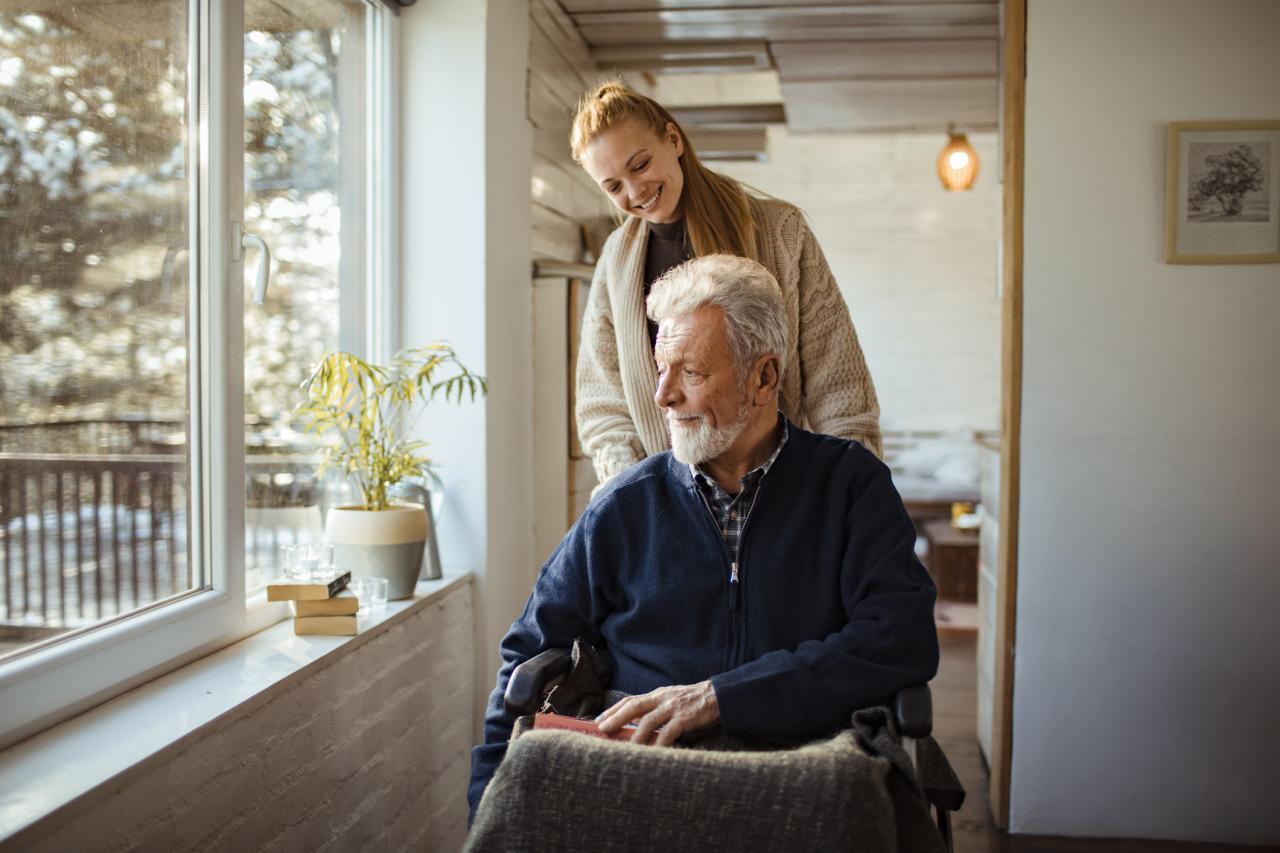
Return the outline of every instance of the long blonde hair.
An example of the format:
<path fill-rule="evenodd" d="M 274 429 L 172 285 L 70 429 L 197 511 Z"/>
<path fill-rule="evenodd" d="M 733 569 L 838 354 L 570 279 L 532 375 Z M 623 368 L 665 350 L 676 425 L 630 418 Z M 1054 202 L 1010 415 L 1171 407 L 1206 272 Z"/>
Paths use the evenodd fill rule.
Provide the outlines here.
<path fill-rule="evenodd" d="M 648 127 L 660 138 L 666 137 L 668 123 L 673 125 L 682 138 L 684 147 L 680 162 L 684 178 L 684 188 L 680 203 L 686 225 L 686 234 L 695 257 L 716 254 L 729 254 L 759 260 L 754 222 L 752 218 L 747 194 L 739 183 L 708 169 L 700 162 L 688 137 L 669 112 L 655 101 L 634 91 L 619 81 L 607 81 L 592 88 L 580 99 L 573 123 L 570 140 L 573 159 L 581 165 L 586 149 L 601 135 L 624 120 L 633 119 Z"/>

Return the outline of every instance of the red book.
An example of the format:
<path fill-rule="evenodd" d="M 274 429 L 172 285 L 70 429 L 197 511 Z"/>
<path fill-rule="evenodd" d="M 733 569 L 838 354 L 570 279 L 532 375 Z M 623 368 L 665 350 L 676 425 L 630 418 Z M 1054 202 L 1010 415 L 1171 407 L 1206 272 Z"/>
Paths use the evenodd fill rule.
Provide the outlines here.
<path fill-rule="evenodd" d="M 621 741 L 630 741 L 636 729 L 635 724 L 626 724 L 617 732 L 613 734 L 606 734 L 592 721 L 551 713 L 539 713 L 535 715 L 533 729 L 553 729 L 573 731 L 599 738 Z"/>

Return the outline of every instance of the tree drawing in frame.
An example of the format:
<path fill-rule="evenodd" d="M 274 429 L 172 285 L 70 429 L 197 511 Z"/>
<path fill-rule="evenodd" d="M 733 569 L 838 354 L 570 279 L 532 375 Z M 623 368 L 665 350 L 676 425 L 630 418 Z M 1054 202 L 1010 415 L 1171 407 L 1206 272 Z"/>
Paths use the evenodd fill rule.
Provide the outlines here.
<path fill-rule="evenodd" d="M 1236 120 L 1171 121 L 1166 128 L 1165 262 L 1185 264 L 1235 264 L 1280 263 L 1280 119 L 1244 119 Z"/>
<path fill-rule="evenodd" d="M 1270 172 L 1271 154 L 1269 142 L 1193 142 L 1188 147 L 1187 219 L 1193 222 L 1268 222 L 1270 217 Z"/>

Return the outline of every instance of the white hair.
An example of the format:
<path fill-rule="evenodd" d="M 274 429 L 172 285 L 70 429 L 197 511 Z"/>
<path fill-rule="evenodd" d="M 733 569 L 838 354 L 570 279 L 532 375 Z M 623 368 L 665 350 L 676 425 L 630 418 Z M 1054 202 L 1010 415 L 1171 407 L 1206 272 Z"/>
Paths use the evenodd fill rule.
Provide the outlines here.
<path fill-rule="evenodd" d="M 750 259 L 720 254 L 695 258 L 669 271 L 655 282 L 646 303 L 648 317 L 658 325 L 674 317 L 686 315 L 708 305 L 719 306 L 725 313 L 727 335 L 731 353 L 738 375 L 743 376 L 757 358 L 765 354 L 774 354 L 779 360 L 779 375 L 785 372 L 788 335 L 784 304 L 780 288 L 774 276 L 762 265 Z"/>

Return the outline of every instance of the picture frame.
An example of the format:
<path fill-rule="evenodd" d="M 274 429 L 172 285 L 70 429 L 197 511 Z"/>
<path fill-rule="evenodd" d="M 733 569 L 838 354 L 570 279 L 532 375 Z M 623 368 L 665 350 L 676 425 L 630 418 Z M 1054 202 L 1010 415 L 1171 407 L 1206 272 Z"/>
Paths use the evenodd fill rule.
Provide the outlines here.
<path fill-rule="evenodd" d="M 1165 250 L 1165 262 L 1189 264 L 1280 263 L 1280 120 L 1241 120 L 1237 121 L 1177 121 L 1168 123 Z"/>

